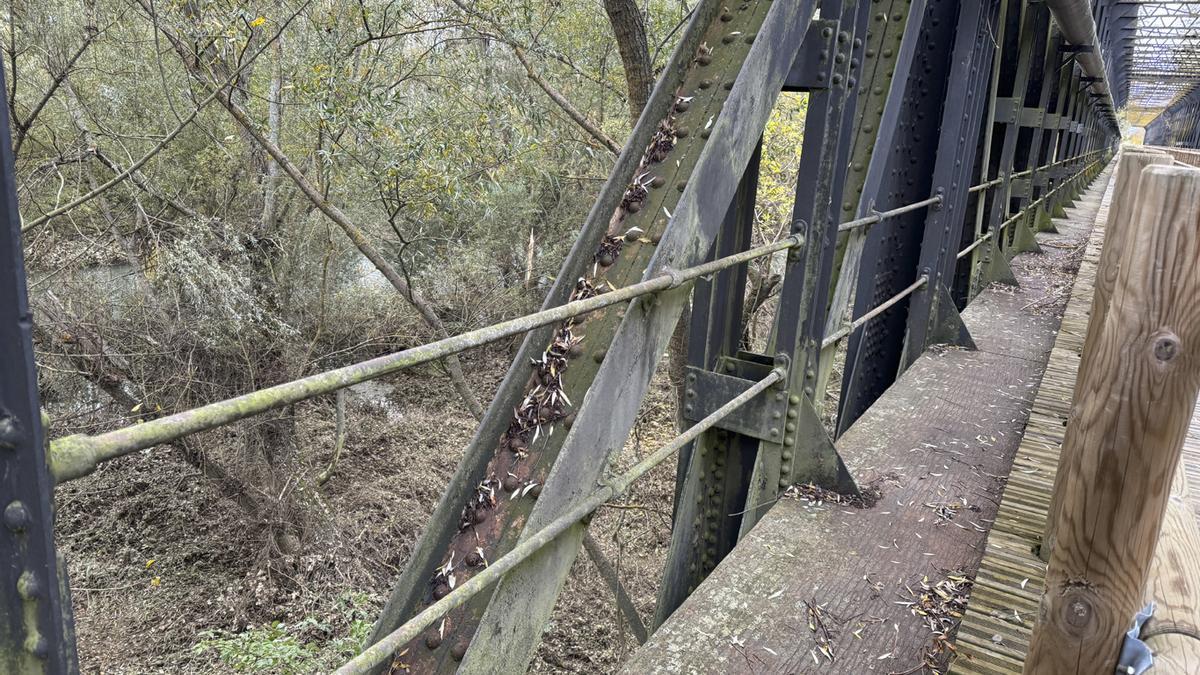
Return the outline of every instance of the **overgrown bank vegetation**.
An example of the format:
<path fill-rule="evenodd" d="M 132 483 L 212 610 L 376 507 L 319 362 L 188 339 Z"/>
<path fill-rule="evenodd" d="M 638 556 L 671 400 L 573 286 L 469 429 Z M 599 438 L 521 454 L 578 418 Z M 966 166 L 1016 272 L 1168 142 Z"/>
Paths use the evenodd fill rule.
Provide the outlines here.
<path fill-rule="evenodd" d="M 43 401 L 52 421 L 51 436 L 91 433 L 205 403 L 516 316 L 537 306 L 674 43 L 692 3 L 663 0 L 512 2 L 321 0 L 158 2 L 150 0 L 19 0 L 10 4 L 3 48 Z M 360 635 L 395 576 L 506 361 L 508 345 L 497 345 L 341 398 L 310 402 L 114 464 L 58 492 L 60 537 L 71 561 L 85 666 L 128 672 L 225 669 L 302 673 L 345 655 L 347 635 Z M 771 240 L 787 227 L 805 99 L 785 96 L 766 138 L 757 236 Z M 618 551 L 661 548 L 662 504 L 638 520 L 655 533 L 611 538 Z M 756 307 L 763 307 L 778 280 L 766 262 L 751 274 Z M 550 648 L 539 668 L 581 668 L 589 657 Z M 653 564 L 633 561 L 630 574 L 657 575 Z M 671 414 L 646 417 L 667 428 Z M 655 498 L 670 507 L 670 486 Z M 112 636 L 146 639 L 110 644 Z"/>

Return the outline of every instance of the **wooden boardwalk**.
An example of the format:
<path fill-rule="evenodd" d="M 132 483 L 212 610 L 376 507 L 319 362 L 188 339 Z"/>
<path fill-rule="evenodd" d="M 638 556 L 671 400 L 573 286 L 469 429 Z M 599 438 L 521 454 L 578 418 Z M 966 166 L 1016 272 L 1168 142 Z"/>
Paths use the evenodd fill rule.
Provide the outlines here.
<path fill-rule="evenodd" d="M 965 615 L 956 638 L 958 657 L 951 669 L 957 673 L 1021 673 L 1042 590 L 1046 566 L 1035 553 L 1043 533 L 1085 335 L 1113 184 L 1110 172 L 1106 181 L 1099 181 L 1067 211 L 1067 221 L 1091 221 L 1095 223 L 1019 449 L 1013 463 Z M 1200 430 L 1194 418 L 1189 441 L 1189 480 L 1200 470 Z"/>
<path fill-rule="evenodd" d="M 1038 235 L 1046 253 L 1020 255 L 1012 263 L 1021 288 L 994 286 L 984 291 L 962 314 L 979 350 L 939 349 L 928 350 L 836 444 L 859 482 L 881 488 L 883 497 L 873 508 L 861 509 L 812 500 L 786 499 L 777 504 L 681 607 L 622 667 L 625 673 L 679 673 L 915 672 L 926 659 L 944 665 L 949 650 L 929 628 L 930 615 L 920 613 L 921 595 L 934 596 L 930 588 L 973 576 L 983 554 L 986 533 L 996 514 L 1003 486 L 1022 436 L 1071 286 L 1078 249 L 1088 243 L 1093 219 L 1087 212 L 1088 199 L 1108 182 L 1105 174 L 1082 199 L 1078 216 L 1060 224 L 1060 235 Z M 942 630 L 953 630 L 955 613 L 942 613 Z"/>

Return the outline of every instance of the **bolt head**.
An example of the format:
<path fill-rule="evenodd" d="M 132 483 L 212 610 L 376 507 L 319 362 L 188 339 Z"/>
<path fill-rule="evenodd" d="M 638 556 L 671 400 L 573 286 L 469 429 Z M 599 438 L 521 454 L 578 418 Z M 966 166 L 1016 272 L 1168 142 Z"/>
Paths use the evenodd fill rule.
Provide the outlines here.
<path fill-rule="evenodd" d="M 3 517 L 5 525 L 11 530 L 15 532 L 23 531 L 28 525 L 30 521 L 30 516 L 26 507 L 21 501 L 13 501 L 5 508 Z"/>

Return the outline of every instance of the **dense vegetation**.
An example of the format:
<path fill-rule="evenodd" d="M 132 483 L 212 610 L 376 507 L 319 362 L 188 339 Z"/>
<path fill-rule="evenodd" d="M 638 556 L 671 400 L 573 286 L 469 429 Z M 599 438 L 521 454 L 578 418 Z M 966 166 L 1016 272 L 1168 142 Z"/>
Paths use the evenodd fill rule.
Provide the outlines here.
<path fill-rule="evenodd" d="M 219 399 L 511 317 L 537 306 L 694 4 L 679 0 L 461 2 L 457 0 L 187 0 L 19 0 L 11 3 L 2 46 L 44 403 L 52 419 L 51 436 L 94 432 Z M 196 637 L 199 652 L 238 669 L 287 670 L 269 660 L 295 646 L 298 662 L 328 664 L 293 633 L 278 627 L 274 605 L 293 603 L 325 569 L 293 563 L 336 528 L 324 490 L 346 432 L 331 398 L 184 441 L 159 460 L 202 475 L 202 491 L 239 515 L 242 536 L 209 540 L 275 588 L 272 603 L 247 603 L 210 621 L 239 620 Z M 759 237 L 775 238 L 789 215 L 805 100 L 785 98 L 768 129 L 760 194 Z M 431 401 L 428 387 L 399 392 L 399 399 L 469 420 L 503 366 L 505 344 L 496 353 L 463 356 L 417 374 L 447 393 Z M 384 587 L 404 557 L 394 549 L 377 564 L 360 587 Z M 353 633 L 367 624 L 367 601 L 340 596 Z M 266 621 L 266 636 L 250 645 L 221 631 Z M 71 503 L 92 504 L 83 496 L 64 506 L 67 536 L 85 520 Z M 119 494 L 99 502 L 133 529 Z M 770 296 L 771 269 L 752 274 L 759 298 Z M 328 648 L 337 657 L 352 644 L 344 640 Z"/>

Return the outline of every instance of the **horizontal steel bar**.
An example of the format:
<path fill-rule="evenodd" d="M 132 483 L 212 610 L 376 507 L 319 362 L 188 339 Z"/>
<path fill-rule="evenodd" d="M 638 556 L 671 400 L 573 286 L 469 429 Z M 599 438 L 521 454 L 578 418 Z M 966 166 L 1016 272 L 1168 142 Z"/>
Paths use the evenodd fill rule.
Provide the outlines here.
<path fill-rule="evenodd" d="M 999 227 L 980 236 L 965 248 L 956 254 L 956 260 L 960 260 L 968 255 L 976 248 L 991 238 L 997 232 L 1001 232 L 1011 224 L 1023 217 L 1031 210 L 1037 208 L 1048 199 L 1056 194 L 1068 181 L 1073 180 L 1101 160 L 1096 160 L 1088 164 L 1041 197 L 1031 203 L 1013 216 L 1001 223 Z M 1061 162 L 1065 162 L 1086 157 L 1101 151 L 1094 151 L 1075 158 L 1070 158 Z"/>
<path fill-rule="evenodd" d="M 877 212 L 865 217 L 841 223 L 838 227 L 838 233 L 877 223 L 890 218 L 928 206 L 942 203 L 943 197 L 938 195 L 908 205 L 882 212 Z"/>
<path fill-rule="evenodd" d="M 543 528 L 525 538 L 508 553 L 493 561 L 483 570 L 374 644 L 337 670 L 335 675 L 363 675 L 390 658 L 396 650 L 412 640 L 441 617 L 501 580 L 504 575 L 604 504 L 625 492 L 633 482 L 675 454 L 683 447 L 774 384 L 783 380 L 787 373 L 776 367 L 764 378 L 694 425 L 625 473 L 615 477 Z"/>
<path fill-rule="evenodd" d="M 850 334 L 855 330 L 914 292 L 923 286 L 928 282 L 928 275 L 923 275 L 910 285 L 882 303 L 824 339 L 822 343 L 822 349 L 829 347 Z"/>
<path fill-rule="evenodd" d="M 987 241 L 994 235 L 994 231 L 989 231 L 975 240 L 965 248 L 956 254 L 956 260 L 960 260 L 970 254 L 973 250 Z"/>
<path fill-rule="evenodd" d="M 1040 166 L 1035 169 L 1029 169 L 1012 174 L 1008 177 L 1002 176 L 987 182 L 975 185 L 968 189 L 968 193 L 973 193 L 988 189 L 1004 183 L 1008 180 L 1024 177 L 1030 175 L 1035 171 L 1041 171 L 1074 161 L 1079 161 L 1104 150 L 1096 150 L 1085 154 L 1060 160 L 1049 164 Z"/>
<path fill-rule="evenodd" d="M 377 378 L 547 325 L 650 294 L 675 288 L 687 282 L 760 257 L 801 245 L 801 237 L 793 235 L 782 240 L 682 270 L 674 270 L 647 280 L 586 299 L 576 301 L 377 358 L 328 371 L 95 436 L 74 435 L 56 439 L 50 446 L 49 465 L 58 484 L 92 473 L 101 462 L 179 439 L 190 434 L 211 429 L 352 385 Z"/>
<path fill-rule="evenodd" d="M 984 183 L 973 186 L 968 189 L 968 193 L 972 193 L 979 192 L 1004 183 L 1007 179 L 1000 177 Z"/>

